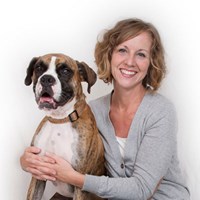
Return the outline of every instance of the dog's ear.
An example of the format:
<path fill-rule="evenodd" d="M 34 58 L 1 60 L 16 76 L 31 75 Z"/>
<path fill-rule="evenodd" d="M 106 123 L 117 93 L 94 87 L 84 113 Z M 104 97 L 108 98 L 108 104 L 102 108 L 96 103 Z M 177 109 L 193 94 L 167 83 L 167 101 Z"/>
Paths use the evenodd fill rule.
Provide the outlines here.
<path fill-rule="evenodd" d="M 26 86 L 27 84 L 27 86 L 31 85 L 32 81 L 32 77 L 34 69 L 34 66 L 38 59 L 38 57 L 34 57 L 31 61 L 27 69 L 27 74 L 24 82 Z"/>
<path fill-rule="evenodd" d="M 95 83 L 97 79 L 97 75 L 96 74 L 93 70 L 93 69 L 89 67 L 86 63 L 82 62 L 80 62 L 76 61 L 76 62 L 78 66 L 79 72 L 81 77 L 81 81 L 84 81 L 88 83 L 88 87 L 87 89 L 88 93 L 90 93 L 90 89 Z"/>

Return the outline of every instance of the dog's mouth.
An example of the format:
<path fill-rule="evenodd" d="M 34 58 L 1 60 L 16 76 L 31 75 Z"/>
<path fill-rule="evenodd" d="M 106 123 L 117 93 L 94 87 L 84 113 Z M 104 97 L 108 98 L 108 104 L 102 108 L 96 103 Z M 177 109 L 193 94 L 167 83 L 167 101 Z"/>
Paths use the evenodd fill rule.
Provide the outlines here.
<path fill-rule="evenodd" d="M 55 109 L 57 108 L 56 104 L 57 106 L 55 99 L 54 100 L 53 95 L 52 93 L 54 92 L 48 91 L 42 91 L 39 98 L 38 99 L 38 104 L 40 109 L 45 109 L 43 108 L 50 109 Z"/>

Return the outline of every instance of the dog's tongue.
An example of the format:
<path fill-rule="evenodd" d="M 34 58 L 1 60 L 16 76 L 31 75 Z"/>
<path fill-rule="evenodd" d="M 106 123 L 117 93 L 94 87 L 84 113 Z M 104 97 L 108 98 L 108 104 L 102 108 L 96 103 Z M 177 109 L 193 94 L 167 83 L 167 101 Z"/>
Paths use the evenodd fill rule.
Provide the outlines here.
<path fill-rule="evenodd" d="M 56 103 L 53 98 L 49 97 L 40 97 L 38 104 L 40 109 L 45 109 L 43 108 L 50 109 L 55 109 L 56 107 Z"/>
<path fill-rule="evenodd" d="M 40 103 L 46 103 L 44 102 L 48 103 L 53 104 L 54 102 L 53 98 L 49 97 L 41 97 L 40 99 Z"/>

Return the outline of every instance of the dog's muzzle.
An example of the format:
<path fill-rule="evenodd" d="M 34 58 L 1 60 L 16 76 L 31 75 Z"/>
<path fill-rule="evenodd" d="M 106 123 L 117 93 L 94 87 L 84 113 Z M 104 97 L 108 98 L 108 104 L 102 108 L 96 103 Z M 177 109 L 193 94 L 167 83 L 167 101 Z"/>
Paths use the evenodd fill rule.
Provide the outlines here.
<path fill-rule="evenodd" d="M 42 89 L 39 95 L 36 99 L 36 100 L 38 104 L 40 109 L 46 108 L 49 109 L 54 109 L 58 106 L 56 106 L 56 101 L 53 97 L 54 93 L 52 87 L 56 82 L 55 78 L 53 76 L 49 75 L 45 75 L 40 78 L 40 84 L 42 88 Z"/>

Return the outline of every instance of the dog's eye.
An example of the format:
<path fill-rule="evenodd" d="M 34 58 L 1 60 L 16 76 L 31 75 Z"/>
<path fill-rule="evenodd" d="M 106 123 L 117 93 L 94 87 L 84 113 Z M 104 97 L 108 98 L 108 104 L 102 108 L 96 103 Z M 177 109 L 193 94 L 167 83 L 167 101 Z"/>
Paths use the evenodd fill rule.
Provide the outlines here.
<path fill-rule="evenodd" d="M 35 71 L 36 73 L 40 73 L 43 72 L 44 69 L 42 65 L 38 64 L 37 66 L 36 64 Z"/>
<path fill-rule="evenodd" d="M 59 73 L 62 75 L 68 75 L 72 74 L 72 70 L 65 64 L 60 64 L 59 67 Z"/>
<path fill-rule="evenodd" d="M 69 74 L 70 72 L 70 70 L 66 68 L 63 68 L 62 71 L 63 74 Z"/>
<path fill-rule="evenodd" d="M 38 71 L 42 71 L 42 67 L 39 65 L 38 64 L 35 68 L 35 71 L 40 72 Z"/>
<path fill-rule="evenodd" d="M 38 75 L 44 72 L 45 70 L 46 72 L 47 66 L 42 62 L 40 62 L 35 65 L 35 69 L 34 69 L 37 75 L 38 73 Z"/>

